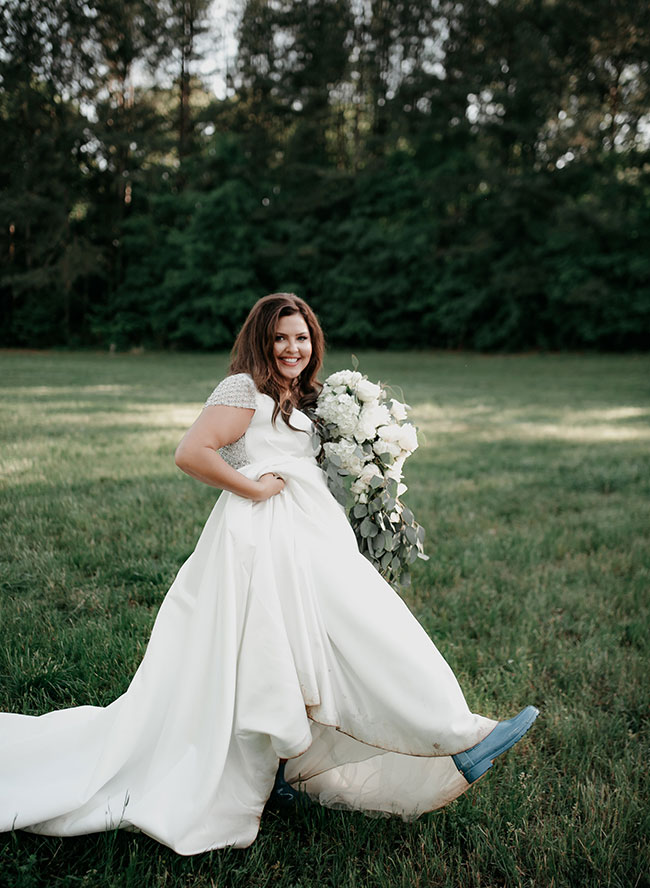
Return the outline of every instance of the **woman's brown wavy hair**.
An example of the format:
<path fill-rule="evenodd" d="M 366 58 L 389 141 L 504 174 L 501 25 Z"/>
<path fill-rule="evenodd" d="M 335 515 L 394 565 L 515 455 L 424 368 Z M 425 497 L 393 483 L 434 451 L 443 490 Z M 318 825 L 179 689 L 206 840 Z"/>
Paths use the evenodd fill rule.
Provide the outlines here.
<path fill-rule="evenodd" d="M 323 385 L 316 379 L 324 358 L 324 336 L 316 315 L 304 300 L 291 293 L 274 293 L 259 299 L 252 308 L 233 345 L 229 374 L 248 373 L 253 379 L 257 389 L 273 398 L 275 405 L 272 418 L 274 422 L 279 412 L 285 423 L 291 427 L 290 420 L 291 410 L 295 406 L 302 410 L 314 404 Z M 282 394 L 286 388 L 286 380 L 278 370 L 273 351 L 276 328 L 280 318 L 298 313 L 303 316 L 309 331 L 313 351 L 309 363 L 292 385 L 293 400 L 282 400 Z"/>

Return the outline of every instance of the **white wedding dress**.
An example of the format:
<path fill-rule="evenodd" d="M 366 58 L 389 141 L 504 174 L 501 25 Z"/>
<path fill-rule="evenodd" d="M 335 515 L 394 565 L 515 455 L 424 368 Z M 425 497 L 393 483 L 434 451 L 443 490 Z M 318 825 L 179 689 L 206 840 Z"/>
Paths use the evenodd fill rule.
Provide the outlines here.
<path fill-rule="evenodd" d="M 304 431 L 292 431 L 280 417 L 272 424 L 273 399 L 255 391 L 251 378 L 241 374 L 223 381 L 208 401 L 256 408 L 245 437 L 222 453 L 250 479 L 273 469 L 287 480 L 283 492 L 259 504 L 226 491 L 220 496 L 188 561 L 182 566 L 159 611 L 145 655 L 127 691 L 108 707 L 81 706 L 37 716 L 0 714 L 0 831 L 19 827 L 50 835 L 73 835 L 121 827 L 136 828 L 185 855 L 225 846 L 246 847 L 255 839 L 280 758 L 287 758 L 286 775 L 322 804 L 412 817 L 450 802 L 469 786 L 449 756 L 481 741 L 497 723 L 471 713 L 451 669 L 400 598 L 358 551 L 354 534 L 314 459 L 309 418 L 295 409 L 291 423 Z"/>

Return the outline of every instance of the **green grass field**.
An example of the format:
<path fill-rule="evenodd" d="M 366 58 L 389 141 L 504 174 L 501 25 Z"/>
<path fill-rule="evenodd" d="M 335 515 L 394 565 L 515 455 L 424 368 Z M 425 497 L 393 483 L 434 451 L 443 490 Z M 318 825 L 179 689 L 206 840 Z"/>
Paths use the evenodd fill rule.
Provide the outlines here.
<path fill-rule="evenodd" d="M 542 711 L 531 733 L 467 794 L 446 808 L 410 823 L 316 808 L 287 821 L 268 813 L 253 847 L 182 858 L 145 836 L 124 832 L 60 839 L 21 833 L 0 835 L 1 888 L 109 888 L 202 888 L 428 886 L 459 888 L 502 886 L 649 886 L 650 657 L 650 358 L 634 356 L 483 356 L 456 354 L 359 354 L 361 371 L 401 388 L 420 430 L 421 445 L 408 464 L 406 501 L 427 529 L 430 562 L 418 564 L 406 600 L 455 670 L 472 710 L 505 719 L 530 702 Z M 61 706 L 108 703 L 125 690 L 145 648 L 158 606 L 181 563 L 190 553 L 217 494 L 180 473 L 173 464 L 173 448 L 226 368 L 226 356 L 0 353 L 1 512 L 0 709 L 36 714 Z M 327 370 L 351 366 L 350 354 L 330 354 Z"/>

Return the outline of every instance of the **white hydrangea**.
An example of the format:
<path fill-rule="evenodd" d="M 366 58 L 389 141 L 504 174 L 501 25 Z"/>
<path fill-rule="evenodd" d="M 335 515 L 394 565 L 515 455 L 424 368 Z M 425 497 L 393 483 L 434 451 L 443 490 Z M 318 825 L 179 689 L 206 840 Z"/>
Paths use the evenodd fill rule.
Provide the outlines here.
<path fill-rule="evenodd" d="M 329 459 L 333 453 L 340 459 L 342 467 L 349 471 L 352 475 L 357 476 L 362 472 L 365 460 L 357 454 L 357 450 L 359 449 L 355 442 L 344 439 L 338 442 L 329 442 L 324 444 L 325 454 Z"/>
<path fill-rule="evenodd" d="M 351 437 L 356 429 L 360 412 L 360 406 L 354 397 L 345 393 L 338 394 L 327 394 L 319 398 L 316 413 L 327 422 L 334 423 L 337 427 L 340 435 L 344 437 Z"/>

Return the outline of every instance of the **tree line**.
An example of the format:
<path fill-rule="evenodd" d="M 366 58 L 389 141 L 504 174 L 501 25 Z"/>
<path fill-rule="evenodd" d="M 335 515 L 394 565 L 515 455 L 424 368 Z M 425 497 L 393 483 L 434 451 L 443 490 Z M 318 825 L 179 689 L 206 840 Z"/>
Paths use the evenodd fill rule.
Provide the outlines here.
<path fill-rule="evenodd" d="M 252 302 L 269 291 L 295 291 L 315 306 L 332 345 L 498 349 L 644 349 L 650 325 L 650 6 L 640 0 L 250 0 L 229 6 L 237 16 L 236 53 L 221 72 L 227 86 L 220 99 L 207 87 L 205 70 L 226 38 L 208 0 L 5 0 L 0 21 L 0 215 L 0 344 L 4 346 L 227 349 Z"/>

